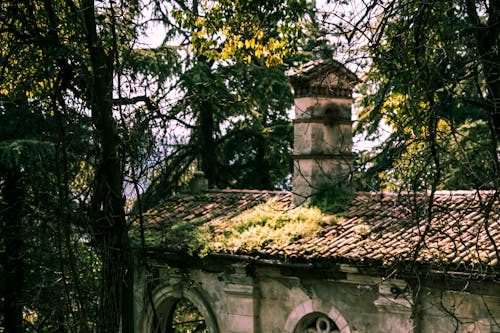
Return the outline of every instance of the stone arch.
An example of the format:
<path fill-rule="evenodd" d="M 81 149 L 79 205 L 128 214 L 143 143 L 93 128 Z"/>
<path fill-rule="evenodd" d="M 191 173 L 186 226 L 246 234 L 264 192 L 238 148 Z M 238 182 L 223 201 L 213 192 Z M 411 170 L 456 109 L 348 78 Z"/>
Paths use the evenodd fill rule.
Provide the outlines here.
<path fill-rule="evenodd" d="M 297 306 L 290 314 L 287 319 L 285 326 L 285 333 L 295 333 L 296 328 L 300 325 L 303 320 L 315 315 L 323 315 L 331 320 L 338 328 L 341 333 L 351 333 L 350 328 L 346 320 L 340 312 L 336 307 L 332 306 L 328 308 L 318 302 L 314 302 L 313 300 L 309 300 Z"/>
<path fill-rule="evenodd" d="M 140 333 L 156 333 L 153 328 L 154 324 L 154 313 L 152 303 L 157 314 L 161 313 L 164 315 L 172 315 L 178 300 L 185 299 L 194 305 L 202 316 L 204 320 L 209 333 L 219 333 L 219 330 L 216 319 L 209 305 L 201 291 L 193 287 L 185 288 L 180 286 L 164 285 L 159 287 L 158 287 L 152 292 L 153 296 L 152 302 L 147 299 L 141 320 L 140 329 Z"/>

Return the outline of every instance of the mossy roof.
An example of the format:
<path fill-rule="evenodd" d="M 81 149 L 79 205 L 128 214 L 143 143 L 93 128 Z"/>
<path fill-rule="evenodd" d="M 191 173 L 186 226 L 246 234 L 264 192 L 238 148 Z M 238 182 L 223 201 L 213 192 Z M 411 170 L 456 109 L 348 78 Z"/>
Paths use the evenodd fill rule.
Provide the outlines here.
<path fill-rule="evenodd" d="M 497 271 L 500 245 L 500 208 L 498 196 L 494 192 L 482 191 L 436 191 L 432 206 L 429 206 L 429 193 L 356 193 L 343 212 L 331 216 L 314 209 L 293 207 L 291 192 L 221 190 L 204 192 L 200 194 L 177 196 L 159 209 L 148 213 L 145 218 L 146 248 L 162 252 L 180 253 L 192 256 L 203 256 L 209 254 L 226 254 L 275 259 L 280 261 L 307 262 L 321 261 L 361 263 L 372 262 L 387 265 L 397 262 L 414 262 L 442 267 L 456 271 L 474 270 Z"/>

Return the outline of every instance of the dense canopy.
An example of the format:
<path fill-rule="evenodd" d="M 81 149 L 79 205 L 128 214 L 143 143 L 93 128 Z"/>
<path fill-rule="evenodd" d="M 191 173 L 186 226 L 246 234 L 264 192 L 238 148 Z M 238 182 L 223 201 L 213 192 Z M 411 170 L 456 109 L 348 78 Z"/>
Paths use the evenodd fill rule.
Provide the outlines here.
<path fill-rule="evenodd" d="M 438 190 L 468 190 L 467 195 L 450 196 L 482 213 L 482 226 L 478 257 L 456 257 L 472 265 L 493 264 L 493 217 L 498 215 L 500 106 L 500 2 L 492 0 L 461 0 L 431 1 L 411 0 L 357 1 L 171 0 L 3 0 L 0 5 L 0 283 L 0 332 L 133 332 L 134 323 L 132 295 L 133 257 L 144 254 L 149 236 L 144 215 L 180 194 L 198 169 L 204 171 L 212 191 L 240 188 L 263 191 L 290 189 L 292 134 L 289 115 L 294 97 L 287 74 L 310 60 L 326 59 L 345 64 L 361 79 L 356 92 L 356 127 L 362 141 L 377 138 L 374 150 L 357 152 L 354 177 L 358 190 L 423 193 L 428 207 L 437 207 L 444 194 Z M 306 253 L 302 240 L 327 230 L 341 234 L 362 220 L 329 221 L 324 209 L 281 213 L 270 218 L 270 234 Z M 436 211 L 430 209 L 420 222 L 427 222 L 428 236 L 439 246 L 461 240 L 459 235 L 438 236 L 435 213 L 448 214 L 438 220 L 453 223 L 453 210 Z M 305 230 L 284 222 L 307 213 L 315 217 Z M 245 220 L 228 220 L 219 225 L 225 230 L 226 223 L 245 226 Z M 359 244 L 370 241 L 370 235 L 359 231 Z M 426 251 L 407 258 L 425 260 Z M 410 222 L 406 237 L 417 230 Z M 158 35 L 163 39 L 156 44 L 148 42 Z M 465 221 L 478 222 L 466 213 Z M 161 228 L 180 228 L 178 224 Z M 483 204 L 476 205 L 479 195 Z"/>

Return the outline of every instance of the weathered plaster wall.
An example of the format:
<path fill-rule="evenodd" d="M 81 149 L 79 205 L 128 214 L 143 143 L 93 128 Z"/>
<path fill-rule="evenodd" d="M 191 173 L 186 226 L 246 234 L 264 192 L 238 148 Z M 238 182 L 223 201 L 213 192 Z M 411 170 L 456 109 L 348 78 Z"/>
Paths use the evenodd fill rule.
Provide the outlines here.
<path fill-rule="evenodd" d="M 260 284 L 262 292 L 261 311 L 264 315 L 262 317 L 263 326 L 270 327 L 274 325 L 272 332 L 293 332 L 297 320 L 311 312 L 318 312 L 326 314 L 334 321 L 342 332 L 410 332 L 413 324 L 410 318 L 410 306 L 408 300 L 393 300 L 394 296 L 388 291 L 387 283 L 382 284 L 380 280 L 365 276 L 346 274 L 345 279 L 323 279 L 319 277 L 309 278 L 286 277 L 270 274 L 265 277 L 261 277 Z M 276 308 L 280 308 L 280 317 L 269 314 Z M 405 282 L 394 280 L 390 284 L 400 285 Z M 293 320 L 293 316 L 299 317 Z M 298 311 L 297 315 L 292 313 Z"/>
<path fill-rule="evenodd" d="M 491 295 L 483 294 L 472 294 L 468 292 L 452 291 L 447 291 L 443 292 L 435 289 L 423 288 L 420 307 L 421 310 L 420 315 L 422 319 L 420 322 L 421 332 L 437 333 L 444 332 L 476 333 L 491 332 L 500 332 L 500 293 L 497 287 L 487 292 Z"/>
<path fill-rule="evenodd" d="M 226 267 L 218 272 L 207 272 L 199 269 L 188 271 L 159 268 L 160 274 L 155 278 L 153 294 L 159 312 L 168 310 L 165 301 L 169 297 L 177 298 L 185 297 L 198 307 L 208 323 L 210 333 L 297 333 L 296 329 L 308 316 L 322 314 L 334 321 L 341 333 L 370 332 L 388 333 L 419 332 L 431 333 L 438 332 L 466 332 L 485 333 L 500 332 L 500 328 L 494 324 L 500 321 L 500 293 L 497 285 L 482 291 L 483 295 L 476 295 L 465 292 L 442 292 L 438 289 L 425 287 L 420 290 L 417 303 L 405 281 L 394 279 L 386 280 L 354 273 L 355 269 L 351 268 L 336 273 L 336 277 L 328 276 L 322 277 L 317 274 L 306 276 L 301 272 L 294 274 L 292 268 L 284 271 L 276 267 L 257 267 L 249 273 L 242 263 Z M 142 317 L 138 328 L 138 332 L 149 333 L 148 328 L 151 324 L 151 309 L 146 293 L 137 294 L 137 315 Z M 323 332 L 303 329 L 299 332 Z M 411 316 L 413 309 L 417 317 Z"/>
<path fill-rule="evenodd" d="M 348 178 L 352 170 L 352 146 L 351 99 L 338 98 L 303 97 L 295 99 L 294 144 L 294 166 L 293 191 L 296 196 L 294 200 L 295 204 L 301 204 L 313 195 L 333 185 L 342 186 L 349 186 Z"/>
<path fill-rule="evenodd" d="M 344 105 L 350 108 L 352 103 L 352 98 L 337 98 L 315 97 L 300 97 L 295 99 L 295 119 L 307 118 L 312 116 L 316 116 L 323 115 L 320 113 L 314 114 L 310 113 L 310 106 L 316 105 L 323 106 L 330 103 L 334 103 Z"/>

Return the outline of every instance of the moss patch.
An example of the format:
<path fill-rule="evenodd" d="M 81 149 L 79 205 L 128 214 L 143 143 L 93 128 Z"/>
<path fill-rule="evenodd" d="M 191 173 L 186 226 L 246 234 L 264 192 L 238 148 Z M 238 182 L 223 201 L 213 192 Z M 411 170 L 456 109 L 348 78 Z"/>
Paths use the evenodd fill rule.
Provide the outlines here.
<path fill-rule="evenodd" d="M 284 209 L 282 203 L 271 200 L 265 203 L 256 206 L 232 218 L 225 217 L 212 220 L 206 219 L 198 219 L 187 221 L 160 221 L 154 224 L 149 224 L 145 232 L 146 246 L 151 247 L 162 247 L 187 253 L 191 255 L 203 256 L 212 253 L 241 253 L 250 254 L 257 253 L 266 248 L 282 248 L 300 239 L 317 235 L 325 226 L 339 223 L 343 220 L 336 216 L 328 216 L 315 207 L 300 207 L 293 209 Z M 133 231 L 133 238 L 138 239 L 138 230 Z"/>
<path fill-rule="evenodd" d="M 163 221 L 153 224 L 148 224 L 146 221 L 146 226 L 144 232 L 145 246 L 148 248 L 158 248 L 165 247 L 170 249 L 188 253 L 192 255 L 202 250 L 204 246 L 203 244 L 201 232 L 204 228 L 204 224 L 209 220 L 199 218 L 187 222 L 182 220 L 170 221 Z M 133 224 L 130 234 L 132 244 L 139 248 L 141 245 L 139 222 Z"/>
<path fill-rule="evenodd" d="M 266 247 L 276 247 L 281 248 L 302 238 L 313 236 L 318 232 L 327 219 L 325 215 L 317 208 L 300 207 L 292 210 L 281 210 L 271 202 L 259 205 L 248 211 L 230 220 L 222 220 L 211 223 L 212 228 L 220 230 L 217 234 L 206 243 L 206 252 L 235 252 L 254 253 L 259 251 Z"/>
<path fill-rule="evenodd" d="M 319 193 L 311 198 L 310 206 L 319 208 L 323 213 L 328 214 L 336 214 L 344 212 L 348 208 L 354 197 L 354 193 L 351 192 L 338 187 L 331 187 Z"/>

